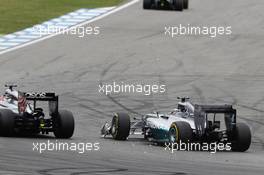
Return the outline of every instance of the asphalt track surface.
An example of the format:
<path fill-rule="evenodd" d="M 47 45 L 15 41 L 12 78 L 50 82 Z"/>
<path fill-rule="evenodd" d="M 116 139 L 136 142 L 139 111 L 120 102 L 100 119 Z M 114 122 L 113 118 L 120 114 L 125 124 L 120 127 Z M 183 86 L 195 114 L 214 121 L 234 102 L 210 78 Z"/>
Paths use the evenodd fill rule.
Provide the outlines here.
<path fill-rule="evenodd" d="M 55 141 L 52 136 L 45 138 L 0 138 L 0 174 L 41 174 L 45 175 L 58 174 L 162 174 L 166 175 L 217 174 L 247 175 L 263 174 L 264 170 L 264 126 L 264 63 L 263 56 L 264 38 L 263 31 L 264 25 L 263 16 L 264 2 L 255 0 L 221 0 L 190 0 L 190 10 L 182 12 L 147 10 L 143 10 L 141 2 L 92 24 L 101 26 L 101 35 L 83 38 L 61 35 L 0 56 L 0 71 L 1 75 L 0 84 L 3 85 L 7 82 L 17 82 L 22 90 L 35 91 L 56 91 L 60 96 L 60 107 L 71 110 L 76 118 L 76 128 L 74 137 L 70 140 L 59 140 L 69 142 L 100 142 L 100 151 L 92 151 L 85 154 L 79 154 L 75 152 L 46 152 L 42 154 L 32 150 L 32 142 L 44 142 L 48 139 Z M 194 102 L 212 104 L 232 103 L 238 110 L 239 121 L 249 123 L 253 134 L 253 141 L 249 150 L 244 153 L 228 152 L 220 152 L 213 154 L 206 152 L 188 152 L 180 151 L 172 154 L 161 147 L 152 145 L 137 138 L 132 138 L 124 142 L 116 142 L 110 139 L 101 139 L 99 133 L 100 127 L 106 120 L 110 120 L 112 112 L 123 111 L 145 113 L 156 109 L 169 110 L 176 106 L 176 97 L 184 95 L 192 97 Z M 98 93 L 98 84 L 115 81 L 155 83 L 165 84 L 168 88 L 165 94 L 147 96 L 140 94 L 115 94 L 110 97 Z M 213 39 L 207 36 L 184 36 L 171 38 L 164 35 L 164 27 L 181 24 L 200 25 L 232 25 L 232 36 L 223 36 Z"/>

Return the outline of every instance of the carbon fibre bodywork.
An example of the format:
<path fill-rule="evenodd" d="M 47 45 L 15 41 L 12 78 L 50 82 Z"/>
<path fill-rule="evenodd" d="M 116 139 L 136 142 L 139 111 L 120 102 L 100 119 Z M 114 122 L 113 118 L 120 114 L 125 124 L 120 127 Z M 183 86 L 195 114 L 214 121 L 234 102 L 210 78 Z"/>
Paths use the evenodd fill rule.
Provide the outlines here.
<path fill-rule="evenodd" d="M 31 134 L 38 133 L 47 134 L 54 131 L 56 127 L 57 121 L 57 117 L 59 113 L 58 108 L 58 96 L 53 93 L 45 93 L 47 92 L 36 93 L 22 92 L 14 90 L 13 87 L 17 87 L 14 85 L 9 85 L 5 92 L 3 96 L 0 97 L 0 114 L 3 120 L 7 120 L 9 117 L 11 122 L 13 123 L 9 125 L 14 129 L 14 133 L 21 134 Z M 43 108 L 37 107 L 37 102 L 41 102 L 39 101 L 48 102 L 48 108 L 49 114 L 45 114 Z M 1 126 L 4 124 L 3 121 L 0 121 Z"/>

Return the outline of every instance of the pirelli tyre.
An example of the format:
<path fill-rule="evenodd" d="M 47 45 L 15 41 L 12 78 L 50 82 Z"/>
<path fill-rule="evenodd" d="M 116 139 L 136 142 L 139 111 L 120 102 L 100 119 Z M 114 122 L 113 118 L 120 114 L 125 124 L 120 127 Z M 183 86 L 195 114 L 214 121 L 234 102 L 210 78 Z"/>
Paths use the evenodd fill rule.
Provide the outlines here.
<path fill-rule="evenodd" d="M 57 115 L 56 118 L 54 129 L 54 133 L 55 137 L 60 138 L 71 138 L 73 136 L 75 124 L 73 115 L 70 111 L 64 110 L 60 110 Z"/>
<path fill-rule="evenodd" d="M 11 111 L 12 110 L 5 109 L 1 109 L 0 112 L 0 136 L 11 136 L 13 135 L 15 131 L 14 132 L 14 127 L 16 114 Z"/>
<path fill-rule="evenodd" d="M 143 0 L 143 8 L 146 9 L 150 9 L 153 3 L 153 0 Z"/>
<path fill-rule="evenodd" d="M 189 0 L 183 0 L 183 7 L 184 9 L 188 9 L 189 7 Z"/>
<path fill-rule="evenodd" d="M 173 0 L 173 5 L 175 10 L 178 11 L 183 11 L 184 5 L 184 0 Z"/>
<path fill-rule="evenodd" d="M 188 122 L 179 121 L 171 124 L 169 131 L 169 141 L 171 144 L 176 143 L 181 143 L 179 142 L 185 143 L 190 142 L 192 140 L 193 132 L 191 127 Z"/>
<path fill-rule="evenodd" d="M 249 149 L 251 142 L 251 132 L 249 126 L 243 123 L 237 123 L 233 134 L 232 147 L 232 151 L 243 152 L 244 152 Z"/>
<path fill-rule="evenodd" d="M 128 114 L 124 113 L 116 113 L 113 118 L 112 121 L 111 129 L 111 133 L 114 139 L 117 140 L 126 140 L 129 135 L 130 131 L 130 118 Z"/>

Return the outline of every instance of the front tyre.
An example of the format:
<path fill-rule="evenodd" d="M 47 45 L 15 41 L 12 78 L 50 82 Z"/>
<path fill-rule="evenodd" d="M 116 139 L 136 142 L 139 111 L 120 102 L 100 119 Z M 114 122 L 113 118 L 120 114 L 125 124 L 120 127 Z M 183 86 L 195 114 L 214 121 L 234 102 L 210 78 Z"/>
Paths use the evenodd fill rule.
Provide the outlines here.
<path fill-rule="evenodd" d="M 233 134 L 232 147 L 232 151 L 243 152 L 244 152 L 249 149 L 251 142 L 251 132 L 249 126 L 243 123 L 237 123 L 236 126 L 235 130 Z"/>
<path fill-rule="evenodd" d="M 16 114 L 11 111 L 12 110 L 5 109 L 1 109 L 0 112 L 0 135 L 3 136 L 11 136 L 15 133 L 14 129 L 15 119 Z"/>
<path fill-rule="evenodd" d="M 130 131 L 130 118 L 128 114 L 124 113 L 116 113 L 113 118 L 112 120 L 111 133 L 112 135 L 115 140 L 126 140 L 129 135 Z"/>
<path fill-rule="evenodd" d="M 70 111 L 64 110 L 60 110 L 62 111 L 59 111 L 57 116 L 56 117 L 54 132 L 55 137 L 60 138 L 71 138 L 73 136 L 75 124 L 73 115 Z"/>
<path fill-rule="evenodd" d="M 177 11 L 183 11 L 184 5 L 183 7 L 184 1 L 185 0 L 173 0 L 174 9 Z"/>

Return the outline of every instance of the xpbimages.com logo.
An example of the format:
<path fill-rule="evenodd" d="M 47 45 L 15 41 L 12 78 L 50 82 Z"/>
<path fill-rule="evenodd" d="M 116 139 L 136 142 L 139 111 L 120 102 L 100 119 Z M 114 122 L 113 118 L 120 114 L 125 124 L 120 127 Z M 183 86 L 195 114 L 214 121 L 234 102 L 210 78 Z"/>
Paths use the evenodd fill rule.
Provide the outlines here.
<path fill-rule="evenodd" d="M 231 149 L 231 143 L 220 143 L 212 142 L 214 143 L 209 143 L 203 142 L 205 143 L 187 142 L 188 143 L 182 142 L 180 139 L 179 143 L 165 143 L 165 150 L 170 152 L 173 153 L 176 151 L 208 151 L 211 153 L 215 153 L 218 151 L 230 151 Z"/>
<path fill-rule="evenodd" d="M 73 35 L 75 35 L 81 38 L 92 35 L 99 35 L 100 33 L 100 27 L 98 26 L 89 26 L 83 27 L 85 26 L 72 27 L 68 29 L 67 27 L 59 26 L 48 25 L 46 26 L 37 25 L 33 27 L 36 32 L 39 33 L 40 38 L 42 36 L 53 34 Z"/>
<path fill-rule="evenodd" d="M 116 94 L 123 93 L 137 93 L 142 94 L 147 96 L 152 94 L 165 93 L 166 91 L 166 85 L 158 84 L 147 84 L 135 83 L 135 84 L 120 82 L 121 83 L 112 82 L 114 83 L 99 84 L 98 88 L 99 86 L 98 92 L 103 94 L 108 95 L 118 93 Z"/>
<path fill-rule="evenodd" d="M 186 35 L 193 36 L 210 36 L 208 37 L 214 38 L 218 36 L 222 36 L 226 35 L 227 36 L 232 34 L 232 27 L 230 26 L 191 26 L 190 24 L 186 25 L 178 24 L 180 25 L 174 26 L 167 26 L 166 25 L 164 34 L 173 38 L 177 36 L 188 36 Z"/>
<path fill-rule="evenodd" d="M 85 142 L 87 143 L 81 142 L 76 143 L 72 142 L 60 142 L 57 140 L 53 142 L 49 140 L 45 142 L 33 142 L 32 147 L 33 145 L 33 149 L 32 150 L 40 153 L 57 151 L 58 152 L 63 151 L 67 151 L 76 152 L 80 154 L 93 151 L 99 151 L 100 149 L 100 143 L 95 143 Z"/>

